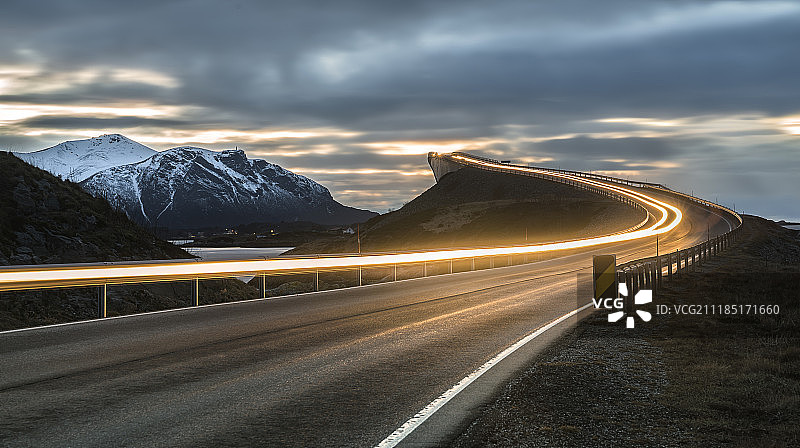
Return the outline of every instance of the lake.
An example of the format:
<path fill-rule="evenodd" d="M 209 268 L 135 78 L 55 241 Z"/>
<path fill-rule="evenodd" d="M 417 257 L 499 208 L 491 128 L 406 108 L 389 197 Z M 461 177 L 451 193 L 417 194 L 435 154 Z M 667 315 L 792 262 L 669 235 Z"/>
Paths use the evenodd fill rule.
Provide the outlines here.
<path fill-rule="evenodd" d="M 234 247 L 184 247 L 184 249 L 191 253 L 200 257 L 205 261 L 240 260 L 271 258 L 291 249 L 292 247 L 253 248 Z"/>

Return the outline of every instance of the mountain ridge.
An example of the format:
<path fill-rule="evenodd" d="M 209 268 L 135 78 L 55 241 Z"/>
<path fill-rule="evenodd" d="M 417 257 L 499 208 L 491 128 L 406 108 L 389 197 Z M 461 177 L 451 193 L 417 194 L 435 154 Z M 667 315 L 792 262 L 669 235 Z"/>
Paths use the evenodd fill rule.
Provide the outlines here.
<path fill-rule="evenodd" d="M 14 153 L 21 159 L 65 179 L 74 181 L 91 194 L 104 198 L 140 225 L 181 229 L 218 226 L 228 227 L 255 222 L 310 221 L 322 224 L 348 224 L 367 220 L 377 213 L 346 206 L 335 201 L 327 188 L 308 178 L 261 159 L 248 159 L 243 150 L 216 151 L 190 146 L 180 146 L 159 152 L 118 134 L 107 134 L 91 139 L 68 141 L 43 150 L 30 153 Z"/>

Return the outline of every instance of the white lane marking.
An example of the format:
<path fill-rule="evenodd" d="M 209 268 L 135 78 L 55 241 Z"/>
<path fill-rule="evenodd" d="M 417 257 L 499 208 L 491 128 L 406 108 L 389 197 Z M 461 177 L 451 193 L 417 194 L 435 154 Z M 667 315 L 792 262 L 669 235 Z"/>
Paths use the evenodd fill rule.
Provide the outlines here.
<path fill-rule="evenodd" d="M 565 320 L 590 307 L 593 304 L 589 303 L 554 320 L 531 333 L 507 348 L 456 384 L 425 407 L 377 445 L 376 448 L 393 448 L 425 421 L 453 398 L 491 368 L 529 342 Z"/>

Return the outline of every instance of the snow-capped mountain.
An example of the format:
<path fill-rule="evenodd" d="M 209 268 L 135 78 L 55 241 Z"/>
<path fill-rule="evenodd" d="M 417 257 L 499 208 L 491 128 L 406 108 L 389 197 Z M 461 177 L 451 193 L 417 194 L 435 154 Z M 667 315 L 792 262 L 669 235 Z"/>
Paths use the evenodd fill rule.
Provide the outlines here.
<path fill-rule="evenodd" d="M 234 225 L 256 222 L 272 222 L 304 220 L 325 224 L 353 223 L 369 219 L 377 213 L 344 206 L 333 199 L 328 189 L 312 180 L 260 159 L 248 159 L 242 150 L 229 150 L 218 152 L 192 147 L 178 147 L 154 155 L 140 162 L 108 168 L 81 182 L 83 188 L 96 196 L 103 196 L 114 206 L 125 211 L 131 219 L 145 225 L 154 225 L 175 228 L 191 228 Z"/>
<path fill-rule="evenodd" d="M 68 141 L 43 150 L 27 153 L 14 153 L 17 157 L 32 165 L 45 170 L 63 179 L 75 182 L 80 182 L 101 171 L 111 167 L 138 162 L 157 154 L 157 151 L 118 134 L 109 134 L 82 140 Z"/>

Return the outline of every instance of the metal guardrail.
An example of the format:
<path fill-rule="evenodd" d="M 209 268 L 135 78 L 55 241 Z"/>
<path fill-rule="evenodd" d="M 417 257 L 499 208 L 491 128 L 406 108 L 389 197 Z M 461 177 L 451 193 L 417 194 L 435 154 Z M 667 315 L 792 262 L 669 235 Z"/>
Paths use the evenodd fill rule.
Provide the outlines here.
<path fill-rule="evenodd" d="M 736 220 L 736 225 L 732 227 L 730 231 L 690 247 L 654 257 L 646 257 L 624 263 L 617 267 L 617 273 L 618 281 L 627 285 L 631 292 L 642 288 L 655 290 L 662 286 L 665 276 L 668 281 L 672 281 L 674 275 L 696 269 L 701 264 L 725 250 L 739 237 L 743 222 L 742 217 L 734 211 L 718 204 L 680 192 L 674 191 L 662 186 L 649 186 L 649 188 L 662 191 L 687 201 L 693 202 L 706 207 L 719 210 Z"/>
<path fill-rule="evenodd" d="M 489 258 L 489 267 L 494 267 L 494 260 L 500 257 L 508 257 L 506 265 L 514 264 L 514 257 L 522 254 L 522 263 L 529 263 L 530 257 L 546 250 L 534 251 L 535 247 L 554 246 L 550 250 L 583 247 L 569 244 L 580 240 L 544 244 L 485 248 L 457 249 L 427 252 L 386 253 L 286 258 L 281 257 L 265 260 L 255 260 L 236 262 L 201 262 L 212 267 L 201 272 L 191 267 L 202 263 L 172 261 L 153 265 L 134 263 L 122 265 L 111 263 L 104 266 L 39 266 L 0 268 L 0 291 L 88 286 L 98 287 L 98 313 L 102 318 L 107 315 L 108 285 L 168 281 L 192 281 L 192 305 L 199 305 L 199 283 L 201 279 L 223 278 L 247 275 L 260 276 L 261 296 L 266 298 L 268 274 L 286 274 L 301 273 L 314 274 L 314 289 L 319 290 L 319 276 L 321 272 L 349 270 L 358 270 L 358 285 L 363 284 L 362 269 L 372 267 L 393 268 L 392 280 L 398 280 L 398 266 L 422 264 L 422 276 L 427 276 L 429 263 L 449 263 L 449 273 L 454 272 L 453 263 L 459 261 L 470 261 L 470 270 L 476 270 L 476 258 Z M 513 173 L 546 179 L 601 194 L 646 211 L 645 207 L 635 200 L 620 193 L 554 175 L 548 176 L 547 171 L 577 175 L 572 172 L 561 170 L 536 169 L 541 172 Z M 34 282 L 3 283 L 2 275 L 17 272 L 23 272 L 34 269 L 41 275 Z M 660 185 L 622 180 L 618 183 L 610 177 L 579 173 L 584 177 L 632 186 L 671 191 Z M 141 272 L 135 276 L 113 276 L 114 268 L 138 268 Z M 649 214 L 639 225 L 611 235 L 633 231 L 645 225 L 649 218 Z M 492 171 L 505 172 L 504 168 L 480 166 L 480 168 Z M 65 275 L 65 271 L 71 271 L 68 284 L 58 277 Z M 708 202 L 693 197 L 696 201 Z M 431 258 L 430 253 L 438 254 Z"/>
<path fill-rule="evenodd" d="M 675 275 L 696 270 L 702 264 L 730 247 L 732 243 L 736 241 L 741 231 L 741 225 L 729 232 L 688 248 L 653 257 L 642 258 L 619 265 L 616 272 L 618 282 L 626 284 L 629 291 L 637 291 L 641 289 L 647 289 L 656 290 L 662 287 L 664 280 L 671 282 Z"/>

